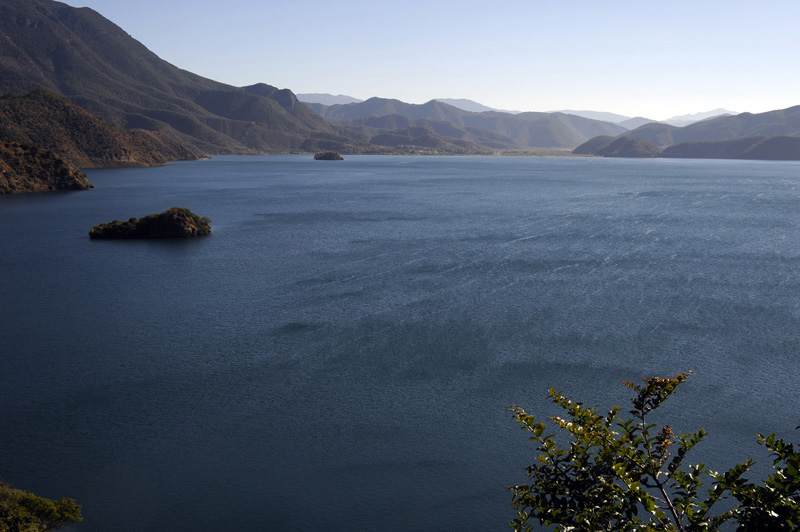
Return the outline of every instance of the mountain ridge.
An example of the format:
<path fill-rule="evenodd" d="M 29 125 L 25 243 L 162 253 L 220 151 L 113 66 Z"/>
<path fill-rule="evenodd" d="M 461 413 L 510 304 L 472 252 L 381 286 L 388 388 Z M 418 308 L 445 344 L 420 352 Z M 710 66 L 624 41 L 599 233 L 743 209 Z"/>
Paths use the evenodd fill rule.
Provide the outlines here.
<path fill-rule="evenodd" d="M 650 123 L 616 137 L 598 136 L 577 147 L 572 153 L 606 156 L 611 144 L 622 138 L 638 139 L 660 149 L 659 157 L 680 158 L 715 158 L 777 160 L 800 160 L 800 105 L 783 109 L 754 114 L 748 113 L 713 117 L 682 127 L 661 123 Z"/>
<path fill-rule="evenodd" d="M 663 148 L 675 144 L 686 142 L 721 141 L 754 136 L 800 136 L 800 105 L 784 109 L 755 114 L 749 113 L 741 113 L 737 115 L 719 116 L 707 119 L 682 127 L 659 123 L 650 123 L 630 131 L 626 135 L 643 139 Z"/>
<path fill-rule="evenodd" d="M 681 127 L 712 118 L 725 115 L 735 115 L 740 113 L 738 113 L 721 108 L 718 108 L 713 110 L 704 112 L 700 112 L 674 116 L 668 119 L 662 120 L 661 122 Z"/>
<path fill-rule="evenodd" d="M 493 108 L 472 100 L 463 98 L 435 98 L 434 100 L 456 107 L 462 110 L 473 112 L 483 112 L 490 111 L 507 113 L 512 114 L 519 114 L 523 111 L 513 110 L 509 110 Z"/>
<path fill-rule="evenodd" d="M 297 93 L 296 96 L 300 101 L 307 104 L 312 103 L 327 105 L 355 103 L 361 103 L 363 100 L 346 95 L 341 95 L 343 94 L 336 95 L 325 93 Z"/>
<path fill-rule="evenodd" d="M 48 0 L 3 0 L 0 4 L 0 60 L 0 93 L 26 93 L 41 87 L 65 96 L 92 113 L 122 128 L 138 128 L 162 132 L 198 151 L 210 153 L 257 153 L 267 151 L 313 150 L 322 147 L 358 149 L 363 143 L 344 129 L 327 122 L 298 102 L 292 110 L 285 106 L 293 97 L 278 89 L 257 93 L 211 80 L 181 69 L 161 59 L 119 27 L 92 9 L 76 8 Z M 254 116 L 245 116 L 244 109 L 254 112 Z"/>
<path fill-rule="evenodd" d="M 471 133 L 470 128 L 489 131 L 511 142 L 505 149 L 554 148 L 573 148 L 597 134 L 621 134 L 627 129 L 613 124 L 560 113 L 543 113 L 527 112 L 514 115 L 495 111 L 477 112 L 464 111 L 448 104 L 435 100 L 420 104 L 410 104 L 394 99 L 373 97 L 361 103 L 327 106 L 317 104 L 310 107 L 329 120 L 348 127 L 364 126 L 364 121 L 389 116 L 398 116 L 414 120 L 429 120 L 439 122 L 447 122 L 460 131 L 459 136 Z M 402 126 L 409 127 L 409 123 Z"/>

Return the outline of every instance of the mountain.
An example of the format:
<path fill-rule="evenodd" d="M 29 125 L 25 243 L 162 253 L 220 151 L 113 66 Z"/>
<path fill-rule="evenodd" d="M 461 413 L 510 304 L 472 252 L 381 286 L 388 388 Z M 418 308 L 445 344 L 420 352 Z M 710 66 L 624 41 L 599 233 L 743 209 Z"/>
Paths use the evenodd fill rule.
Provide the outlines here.
<path fill-rule="evenodd" d="M 54 152 L 34 145 L 11 142 L 0 142 L 0 194 L 60 190 L 86 190 L 92 188 L 85 175 L 80 172 L 77 167 Z"/>
<path fill-rule="evenodd" d="M 366 126 L 393 130 L 422 125 L 411 121 L 425 120 L 437 123 L 439 128 L 451 128 L 448 137 L 462 138 L 468 135 L 491 137 L 494 144 L 480 144 L 497 149 L 572 148 L 597 135 L 619 135 L 626 129 L 613 124 L 560 113 L 521 113 L 515 115 L 492 111 L 478 113 L 466 111 L 435 100 L 422 104 L 409 104 L 396 99 L 371 98 L 361 103 L 326 106 L 316 105 L 314 109 L 329 120 L 351 128 L 357 128 L 367 136 L 370 132 L 362 129 Z M 433 123 L 424 126 L 433 128 Z"/>
<path fill-rule="evenodd" d="M 25 96 L 8 95 L 0 98 L 0 140 L 35 145 L 54 151 L 78 167 L 146 166 L 166 164 L 168 160 L 195 160 L 200 156 L 164 133 L 142 130 L 123 130 L 91 114 L 64 97 L 40 88 Z"/>
<path fill-rule="evenodd" d="M 701 158 L 724 159 L 734 159 L 739 158 L 746 151 L 754 145 L 765 140 L 767 137 L 760 136 L 758 137 L 747 137 L 733 140 L 723 141 L 687 142 L 677 144 L 668 147 L 663 150 L 664 157 L 677 158 Z"/>
<path fill-rule="evenodd" d="M 403 130 L 380 133 L 371 138 L 372 143 L 385 146 L 389 146 L 401 151 L 405 148 L 412 148 L 411 153 L 424 152 L 429 149 L 431 153 L 468 154 L 491 154 L 492 150 L 487 150 L 486 146 L 480 144 L 469 139 L 461 139 L 443 136 L 428 128 L 416 126 L 403 129 Z"/>
<path fill-rule="evenodd" d="M 598 120 L 606 121 L 618 124 L 629 129 L 634 129 L 650 122 L 658 122 L 654 120 L 641 117 L 630 117 L 608 112 L 602 112 L 586 110 L 562 110 L 557 112 L 561 112 Z M 737 114 L 720 108 L 712 111 L 676 116 L 666 120 L 658 121 L 659 122 L 681 127 L 697 122 L 718 116 L 732 114 Z"/>
<path fill-rule="evenodd" d="M 730 116 L 720 116 L 703 120 L 683 127 L 679 127 L 662 123 L 650 123 L 625 133 L 626 136 L 640 138 L 661 147 L 665 147 L 685 142 L 723 141 L 747 137 L 762 136 L 800 136 L 800 106 L 796 106 L 785 109 L 756 114 L 746 113 Z"/>
<path fill-rule="evenodd" d="M 578 154 L 591 154 L 606 157 L 643 158 L 658 157 L 662 151 L 658 147 L 644 140 L 637 138 L 630 138 L 626 136 L 615 138 L 600 136 L 588 141 L 574 150 L 573 153 Z"/>
<path fill-rule="evenodd" d="M 746 137 L 732 140 L 718 141 L 685 142 L 670 146 L 662 150 L 656 146 L 640 138 L 598 136 L 586 142 L 574 150 L 574 154 L 593 155 L 607 157 L 652 157 L 675 158 L 732 159 L 773 160 L 800 161 L 800 136 L 766 136 Z"/>
<path fill-rule="evenodd" d="M 642 126 L 648 123 L 656 122 L 656 121 L 642 117 L 636 117 L 621 121 L 617 124 L 628 129 L 634 129 Z"/>
<path fill-rule="evenodd" d="M 569 114 L 591 119 L 615 123 L 619 124 L 624 121 L 632 119 L 631 117 L 609 112 L 602 112 L 587 110 L 559 110 L 550 112 Z"/>
<path fill-rule="evenodd" d="M 394 142 L 385 145 L 384 140 L 391 138 L 383 136 L 384 133 L 404 132 L 409 129 L 420 128 L 426 129 L 431 134 L 447 139 L 447 143 L 441 145 L 451 144 L 460 147 L 454 152 L 462 154 L 466 146 L 474 146 L 477 153 L 519 149 L 518 145 L 509 137 L 486 128 L 465 126 L 460 127 L 448 121 L 427 119 L 423 118 L 416 119 L 394 114 L 380 116 L 355 119 L 345 122 L 349 128 L 356 130 L 369 139 L 371 144 L 395 146 Z M 431 147 L 426 143 L 423 147 Z M 412 144 L 407 141 L 403 144 Z"/>
<path fill-rule="evenodd" d="M 714 110 L 705 112 L 700 112 L 692 114 L 680 115 L 661 121 L 668 124 L 682 127 L 704 120 L 724 115 L 736 115 L 738 113 L 720 108 Z"/>
<path fill-rule="evenodd" d="M 503 112 L 513 114 L 518 114 L 522 111 L 507 110 L 503 110 L 489 107 L 469 99 L 458 99 L 438 98 L 434 100 L 459 108 L 459 109 L 472 112 L 484 112 L 488 111 Z"/>
<path fill-rule="evenodd" d="M 665 149 L 662 156 L 673 158 L 706 158 L 731 159 L 782 160 L 800 160 L 800 137 L 792 136 L 775 136 L 771 137 L 759 136 L 726 141 L 706 142 L 690 142 L 678 144 Z"/>
<path fill-rule="evenodd" d="M 562 111 L 553 111 L 557 112 L 579 116 L 586 118 L 614 123 L 628 130 L 637 128 L 648 123 L 657 121 L 642 117 L 630 117 L 608 112 L 601 112 L 585 110 L 564 110 Z"/>
<path fill-rule="evenodd" d="M 592 138 L 575 148 L 572 153 L 576 155 L 600 155 L 603 151 L 607 149 L 609 145 L 617 139 L 617 137 L 605 135 L 601 135 Z"/>
<path fill-rule="evenodd" d="M 238 88 L 211 80 L 180 69 L 161 59 L 117 26 L 89 8 L 76 8 L 49 0 L 0 0 L 0 93 L 26 93 L 39 88 L 44 88 L 67 97 L 90 112 L 122 128 L 139 128 L 162 133 L 189 146 L 192 150 L 213 153 L 244 153 L 299 150 L 310 151 L 321 149 L 357 150 L 364 144 L 344 129 L 329 123 L 297 100 L 291 92 L 266 85 Z"/>
<path fill-rule="evenodd" d="M 322 104 L 328 106 L 338 104 L 358 103 L 364 101 L 362 100 L 345 95 L 333 95 L 325 93 L 299 93 L 295 96 L 302 102 L 307 104 L 312 103 Z"/>
<path fill-rule="evenodd" d="M 703 158 L 781 160 L 800 160 L 800 105 L 785 109 L 756 114 L 747 113 L 714 117 L 682 127 L 659 123 L 650 123 L 615 138 L 610 136 L 597 136 L 577 147 L 572 153 L 610 156 L 616 150 L 615 156 L 638 156 L 616 149 L 632 139 L 645 143 L 633 152 L 652 151 L 650 146 L 663 151 L 657 156 L 672 158 Z"/>

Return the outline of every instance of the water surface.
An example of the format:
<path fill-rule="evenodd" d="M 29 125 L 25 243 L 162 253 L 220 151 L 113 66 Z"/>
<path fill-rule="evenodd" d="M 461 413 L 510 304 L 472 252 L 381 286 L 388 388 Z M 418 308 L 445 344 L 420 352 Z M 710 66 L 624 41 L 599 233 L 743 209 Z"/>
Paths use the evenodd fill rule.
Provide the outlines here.
<path fill-rule="evenodd" d="M 523 469 L 536 455 L 507 412 L 512 403 L 543 414 L 555 413 L 544 397 L 551 385 L 598 407 L 627 401 L 621 380 L 693 370 L 697 373 L 665 409 L 663 420 L 684 431 L 705 427 L 712 433 L 699 456 L 719 469 L 749 455 L 769 461 L 755 444 L 755 432 L 777 432 L 794 439 L 800 403 L 797 379 L 800 269 L 800 164 L 767 162 L 464 157 L 350 157 L 340 162 L 313 161 L 310 156 L 220 157 L 161 168 L 88 171 L 95 191 L 0 197 L 0 475 L 14 485 L 51 497 L 70 496 L 83 503 L 86 520 L 75 530 L 353 531 L 506 530 L 513 513 L 506 488 L 525 479 Z M 99 223 L 162 211 L 175 205 L 214 220 L 211 237 L 184 241 L 89 241 L 88 229 Z"/>

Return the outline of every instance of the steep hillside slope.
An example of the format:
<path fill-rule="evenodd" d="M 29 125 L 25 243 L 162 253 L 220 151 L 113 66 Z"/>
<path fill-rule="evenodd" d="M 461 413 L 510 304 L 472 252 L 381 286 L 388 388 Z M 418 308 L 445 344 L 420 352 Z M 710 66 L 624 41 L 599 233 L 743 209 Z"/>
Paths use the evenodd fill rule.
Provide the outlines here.
<path fill-rule="evenodd" d="M 786 136 L 775 136 L 771 137 L 759 136 L 725 141 L 680 143 L 667 148 L 663 152 L 663 157 L 678 158 L 707 158 L 730 159 L 777 160 L 800 160 L 800 137 Z"/>
<path fill-rule="evenodd" d="M 616 138 L 602 136 L 598 136 L 586 142 L 574 150 L 573 153 L 578 154 L 589 154 L 606 157 L 639 158 L 645 158 L 658 157 L 662 151 L 657 147 L 646 141 L 636 138 L 630 138 L 623 136 Z"/>
<path fill-rule="evenodd" d="M 122 128 L 141 128 L 164 133 L 201 151 L 212 153 L 238 153 L 258 151 L 280 151 L 329 147 L 341 148 L 360 143 L 346 132 L 312 113 L 291 94 L 266 85 L 238 88 L 213 81 L 180 69 L 162 60 L 117 26 L 89 8 L 76 8 L 48 0 L 0 0 L 0 93 L 25 93 L 38 88 L 45 88 L 66 96 L 89 111 Z"/>
<path fill-rule="evenodd" d="M 33 145 L 10 142 L 0 142 L 0 194 L 60 190 L 86 190 L 92 188 L 87 179 L 74 165 L 64 159 L 54 152 Z"/>
<path fill-rule="evenodd" d="M 0 140 L 38 145 L 57 153 L 79 167 L 148 166 L 166 164 L 168 160 L 195 160 L 200 155 L 191 151 L 170 137 L 161 133 L 141 130 L 124 130 L 95 117 L 66 98 L 45 90 L 36 90 L 25 96 L 10 96 L 0 97 Z"/>

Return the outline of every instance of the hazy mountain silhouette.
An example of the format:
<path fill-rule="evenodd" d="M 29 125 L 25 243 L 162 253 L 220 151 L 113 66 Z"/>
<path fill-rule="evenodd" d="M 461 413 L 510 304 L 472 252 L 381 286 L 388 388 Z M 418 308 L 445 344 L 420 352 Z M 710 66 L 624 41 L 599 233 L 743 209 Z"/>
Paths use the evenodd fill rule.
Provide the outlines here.
<path fill-rule="evenodd" d="M 398 100 L 374 97 L 360 103 L 328 106 L 312 105 L 313 109 L 329 120 L 348 126 L 366 126 L 379 127 L 377 121 L 368 123 L 363 120 L 391 116 L 403 117 L 408 119 L 447 122 L 459 131 L 457 139 L 466 134 L 479 135 L 493 134 L 495 142 L 505 147 L 499 149 L 521 149 L 541 147 L 556 148 L 572 148 L 599 134 L 616 135 L 623 133 L 626 129 L 614 124 L 561 113 L 520 113 L 515 115 L 493 111 L 476 113 L 462 110 L 434 99 L 424 104 L 410 104 Z M 392 128 L 396 123 L 408 128 L 408 123 L 395 119 L 383 122 L 384 127 Z"/>
<path fill-rule="evenodd" d="M 656 122 L 657 121 L 642 117 L 635 117 L 622 121 L 617 124 L 628 129 L 634 129 L 642 126 L 648 123 Z"/>
<path fill-rule="evenodd" d="M 660 121 L 668 124 L 683 127 L 700 121 L 719 116 L 728 115 L 736 115 L 738 113 L 720 108 L 710 111 L 676 116 Z"/>
<path fill-rule="evenodd" d="M 684 142 L 720 141 L 757 136 L 800 136 L 800 106 L 796 106 L 785 109 L 756 114 L 746 113 L 730 116 L 721 116 L 704 120 L 682 127 L 659 123 L 650 123 L 630 131 L 624 135 L 631 137 L 641 138 L 661 147 L 665 147 Z"/>
<path fill-rule="evenodd" d="M 614 113 L 588 110 L 559 110 L 550 112 L 557 113 L 561 113 L 574 115 L 595 120 L 605 121 L 619 124 L 624 121 L 631 119 L 631 117 Z"/>
<path fill-rule="evenodd" d="M 574 150 L 574 154 L 587 154 L 604 155 L 609 146 L 619 138 L 640 139 L 664 150 L 660 156 L 675 158 L 731 158 L 777 160 L 800 160 L 800 105 L 785 109 L 756 114 L 744 113 L 733 116 L 719 116 L 681 127 L 660 123 L 649 123 L 615 138 L 608 136 L 599 136 L 591 139 Z"/>
<path fill-rule="evenodd" d="M 345 95 L 333 95 L 325 93 L 299 93 L 295 96 L 302 102 L 307 104 L 310 103 L 315 103 L 322 104 L 327 106 L 337 104 L 358 103 L 364 101 L 359 99 Z"/>
<path fill-rule="evenodd" d="M 666 120 L 658 121 L 642 117 L 629 117 L 615 113 L 584 110 L 569 110 L 555 111 L 600 120 L 607 121 L 621 125 L 629 129 L 633 129 L 651 122 L 660 122 L 681 127 L 710 118 L 723 115 L 736 113 L 719 108 L 712 111 L 676 116 Z"/>
<path fill-rule="evenodd" d="M 458 108 L 466 111 L 475 112 L 483 112 L 490 111 L 503 112 L 513 114 L 518 114 L 522 111 L 498 109 L 489 107 L 469 99 L 436 98 L 435 100 Z"/>

